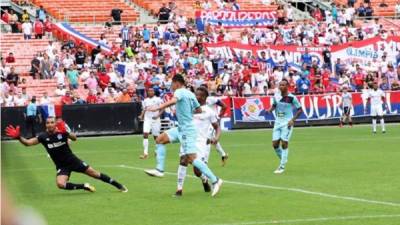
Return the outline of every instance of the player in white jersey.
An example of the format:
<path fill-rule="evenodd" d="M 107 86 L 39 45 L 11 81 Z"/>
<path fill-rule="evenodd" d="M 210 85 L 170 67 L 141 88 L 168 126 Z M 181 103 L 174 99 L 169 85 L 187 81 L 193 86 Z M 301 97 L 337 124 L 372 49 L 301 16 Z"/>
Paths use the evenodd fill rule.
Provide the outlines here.
<path fill-rule="evenodd" d="M 226 104 L 218 98 L 214 96 L 208 96 L 206 100 L 206 105 L 212 109 L 218 117 L 218 120 L 223 116 L 227 108 Z M 214 144 L 217 150 L 221 157 L 222 165 L 223 167 L 226 163 L 226 160 L 227 162 L 229 156 L 224 150 L 219 142 L 218 142 Z M 215 135 L 215 131 L 213 127 L 211 125 L 208 134 L 209 132 L 209 138 L 212 139 Z M 221 107 L 219 114 L 218 113 L 218 107 Z"/>
<path fill-rule="evenodd" d="M 382 133 L 385 133 L 385 127 L 383 115 L 384 115 L 382 105 L 385 105 L 386 110 L 388 108 L 387 107 L 385 99 L 385 94 L 382 90 L 378 88 L 378 84 L 375 82 L 373 85 L 373 89 L 368 92 L 367 106 L 369 102 L 370 104 L 370 114 L 372 117 L 373 133 L 376 133 L 376 124 L 378 117 L 380 120 L 381 127 L 382 129 Z M 366 110 L 368 106 L 364 109 Z"/>
<path fill-rule="evenodd" d="M 143 119 L 144 120 L 143 125 L 143 155 L 140 156 L 140 159 L 147 159 L 148 157 L 148 150 L 149 144 L 148 137 L 151 132 L 153 136 L 155 140 L 160 133 L 161 124 L 160 117 L 163 112 L 164 111 L 153 112 L 148 110 L 148 109 L 159 106 L 163 103 L 162 99 L 156 96 L 155 97 L 155 92 L 153 88 L 149 88 L 147 92 L 147 98 L 144 99 L 142 103 L 142 112 L 139 118 Z"/>
<path fill-rule="evenodd" d="M 352 103 L 352 94 L 348 92 L 348 88 L 346 87 L 347 86 L 343 87 L 343 92 L 341 98 L 341 104 L 343 112 L 342 116 L 340 120 L 340 127 L 344 127 L 343 126 L 347 119 L 349 124 L 351 128 L 352 126 L 352 119 L 351 115 Z"/>
<path fill-rule="evenodd" d="M 211 144 L 216 144 L 218 141 L 221 134 L 221 131 L 218 120 L 218 117 L 215 111 L 210 108 L 206 103 L 208 92 L 205 87 L 199 87 L 196 91 L 196 97 L 201 106 L 202 113 L 193 114 L 193 121 L 196 128 L 198 134 L 196 140 L 196 146 L 198 150 L 197 155 L 203 162 L 207 164 L 211 148 Z M 184 153 L 181 145 L 181 149 L 180 153 L 181 157 L 180 164 L 178 168 L 178 172 L 177 189 L 175 196 L 181 196 L 182 194 L 183 186 L 188 164 L 184 157 Z M 201 178 L 203 186 L 205 192 L 210 192 L 211 190 L 207 177 L 200 172 L 196 167 L 193 167 L 194 172 L 197 177 Z M 208 132 L 211 126 L 215 131 L 215 135 L 210 139 Z"/>

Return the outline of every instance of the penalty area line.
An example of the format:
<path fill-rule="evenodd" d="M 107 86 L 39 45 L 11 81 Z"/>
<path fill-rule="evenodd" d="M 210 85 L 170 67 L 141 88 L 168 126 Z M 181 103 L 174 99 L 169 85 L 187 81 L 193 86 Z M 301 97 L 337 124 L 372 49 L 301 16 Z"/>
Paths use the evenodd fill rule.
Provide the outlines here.
<path fill-rule="evenodd" d="M 268 185 L 258 184 L 243 182 L 236 181 L 224 180 L 224 183 L 236 185 L 241 186 L 246 186 L 248 187 L 259 188 L 277 190 L 293 192 L 301 193 L 311 195 L 319 196 L 328 198 L 345 200 L 350 201 L 367 203 L 371 204 L 375 204 L 391 206 L 400 207 L 400 203 L 382 201 L 365 199 L 356 197 L 348 196 L 344 196 L 326 193 L 306 190 L 305 189 L 284 187 Z M 129 166 L 125 165 L 119 165 L 118 167 L 136 170 L 144 170 L 145 168 Z M 163 172 L 168 175 L 172 175 L 176 176 L 176 173 L 167 172 Z M 187 175 L 187 177 L 194 178 L 198 179 L 197 178 L 197 177 L 191 175 Z"/>

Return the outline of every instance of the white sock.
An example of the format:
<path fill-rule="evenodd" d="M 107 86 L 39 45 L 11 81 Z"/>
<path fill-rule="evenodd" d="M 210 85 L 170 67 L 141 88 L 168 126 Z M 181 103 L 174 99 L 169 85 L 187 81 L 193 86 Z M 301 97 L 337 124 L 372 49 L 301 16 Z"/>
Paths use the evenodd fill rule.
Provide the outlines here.
<path fill-rule="evenodd" d="M 220 143 L 218 142 L 216 145 L 216 149 L 218 152 L 222 157 L 225 156 L 226 156 L 226 154 L 222 147 Z"/>
<path fill-rule="evenodd" d="M 183 189 L 184 181 L 186 175 L 187 167 L 185 166 L 179 165 L 177 175 L 178 175 L 177 184 L 177 188 L 178 190 L 182 190 Z"/>
<path fill-rule="evenodd" d="M 381 120 L 380 118 L 380 122 L 383 133 L 385 130 L 385 125 L 383 117 Z"/>
<path fill-rule="evenodd" d="M 376 119 L 372 119 L 373 128 L 373 132 L 376 132 L 376 121 L 377 123 Z"/>
<path fill-rule="evenodd" d="M 148 150 L 149 142 L 147 138 L 145 138 L 144 140 L 143 138 L 143 142 L 144 154 L 147 155 L 148 155 Z"/>

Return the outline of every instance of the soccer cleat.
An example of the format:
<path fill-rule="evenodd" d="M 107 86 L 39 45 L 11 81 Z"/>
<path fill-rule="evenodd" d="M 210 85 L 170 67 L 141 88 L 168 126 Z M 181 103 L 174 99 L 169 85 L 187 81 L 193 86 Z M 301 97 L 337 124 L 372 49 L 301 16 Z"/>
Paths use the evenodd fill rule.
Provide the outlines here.
<path fill-rule="evenodd" d="M 127 193 L 128 192 L 128 188 L 123 185 L 121 186 L 123 187 L 119 188 L 119 191 L 123 193 Z"/>
<path fill-rule="evenodd" d="M 222 179 L 218 179 L 216 183 L 213 185 L 213 189 L 211 195 L 212 197 L 216 196 L 218 192 L 219 192 L 221 187 L 223 183 L 223 180 Z"/>
<path fill-rule="evenodd" d="M 276 174 L 281 174 L 286 170 L 284 168 L 280 167 L 279 167 L 273 172 Z"/>
<path fill-rule="evenodd" d="M 150 176 L 156 177 L 160 177 L 160 178 L 164 176 L 164 173 L 156 169 L 152 169 L 148 170 L 144 170 L 144 172 Z"/>
<path fill-rule="evenodd" d="M 177 190 L 175 194 L 174 193 L 173 197 L 182 197 L 183 193 L 183 191 L 181 190 Z"/>
<path fill-rule="evenodd" d="M 210 192 L 211 190 L 211 188 L 208 182 L 206 181 L 207 182 L 202 182 L 203 186 L 205 192 Z"/>
<path fill-rule="evenodd" d="M 139 158 L 142 159 L 144 159 L 144 160 L 148 158 L 148 155 L 146 154 L 141 155 Z"/>
<path fill-rule="evenodd" d="M 221 161 L 222 166 L 226 166 L 225 165 L 229 157 L 229 155 L 227 154 L 224 156 L 222 156 Z"/>
<path fill-rule="evenodd" d="M 92 193 L 96 191 L 95 187 L 90 185 L 89 183 L 84 183 L 84 190 L 91 192 L 92 192 Z"/>

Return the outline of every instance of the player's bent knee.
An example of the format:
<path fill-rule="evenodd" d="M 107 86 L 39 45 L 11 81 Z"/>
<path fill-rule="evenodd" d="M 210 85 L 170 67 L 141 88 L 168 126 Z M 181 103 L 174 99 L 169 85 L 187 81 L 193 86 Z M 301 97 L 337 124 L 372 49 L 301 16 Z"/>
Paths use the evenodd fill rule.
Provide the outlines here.
<path fill-rule="evenodd" d="M 278 148 L 279 146 L 279 141 L 273 141 L 272 144 L 273 149 L 274 148 Z"/>
<path fill-rule="evenodd" d="M 186 156 L 188 164 L 189 163 L 193 163 L 193 162 L 196 158 L 196 154 L 190 154 L 186 155 Z"/>
<path fill-rule="evenodd" d="M 157 137 L 156 140 L 156 144 L 165 144 L 169 143 L 169 139 L 167 134 L 165 133 L 163 133 Z"/>
<path fill-rule="evenodd" d="M 180 165 L 184 166 L 188 166 L 189 162 L 188 164 L 188 159 L 186 155 L 182 155 L 184 156 L 181 156 L 180 161 Z"/>
<path fill-rule="evenodd" d="M 288 147 L 288 142 L 286 141 L 282 141 L 282 147 L 283 149 L 287 149 Z"/>

